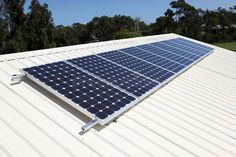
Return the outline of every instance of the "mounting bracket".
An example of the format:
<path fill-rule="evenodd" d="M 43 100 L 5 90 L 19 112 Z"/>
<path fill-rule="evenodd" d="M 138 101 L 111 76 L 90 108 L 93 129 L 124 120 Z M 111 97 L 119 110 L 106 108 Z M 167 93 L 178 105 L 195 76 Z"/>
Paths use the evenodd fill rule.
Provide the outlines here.
<path fill-rule="evenodd" d="M 96 119 L 97 118 L 93 119 L 89 122 L 83 126 L 82 127 L 81 129 L 83 130 L 79 133 L 81 134 L 84 134 L 86 132 L 90 129 L 97 124 L 98 124 L 98 120 Z"/>
<path fill-rule="evenodd" d="M 17 84 L 21 82 L 25 77 L 25 74 L 14 74 L 13 76 L 12 74 L 11 80 L 13 83 L 11 84 Z"/>

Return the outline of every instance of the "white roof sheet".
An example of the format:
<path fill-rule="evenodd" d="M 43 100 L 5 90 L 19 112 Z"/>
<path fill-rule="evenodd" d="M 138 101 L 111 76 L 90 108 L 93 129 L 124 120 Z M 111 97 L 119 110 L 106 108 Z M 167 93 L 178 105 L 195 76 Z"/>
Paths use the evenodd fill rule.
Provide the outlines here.
<path fill-rule="evenodd" d="M 86 156 L 90 157 L 103 156 L 159 156 L 166 157 L 170 156 L 191 157 L 195 156 L 206 157 L 220 156 L 225 157 L 236 157 L 236 53 L 221 48 L 215 47 L 215 52 L 194 66 L 127 112 L 114 122 L 104 128 L 97 126 L 82 136 L 78 134 L 82 126 L 89 121 L 89 119 L 62 101 L 38 86 L 28 81 L 12 86 L 10 80 L 12 74 L 17 74 L 19 68 L 87 55 L 99 52 L 173 38 L 180 36 L 173 34 L 146 37 L 111 41 L 66 47 L 7 55 L 0 56 L 0 157 L 20 157 L 24 156 L 37 157 L 53 157 L 57 156 L 70 157 Z"/>

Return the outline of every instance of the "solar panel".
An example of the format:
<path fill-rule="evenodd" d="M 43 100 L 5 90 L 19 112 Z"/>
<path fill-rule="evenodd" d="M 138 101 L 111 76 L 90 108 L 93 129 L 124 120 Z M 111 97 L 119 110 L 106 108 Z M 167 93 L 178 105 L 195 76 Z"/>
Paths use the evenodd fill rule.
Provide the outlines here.
<path fill-rule="evenodd" d="M 157 47 L 149 45 L 143 45 L 141 46 L 137 46 L 140 48 L 147 51 L 152 53 L 158 56 L 163 57 L 166 59 L 171 60 L 169 61 L 174 61 L 178 63 L 186 66 L 189 65 L 194 62 L 194 61 L 187 58 L 185 58 L 179 55 L 177 55 L 174 53 L 170 52 L 166 50 L 161 49 Z"/>
<path fill-rule="evenodd" d="M 57 95 L 71 104 L 82 112 L 92 118 L 95 116 L 100 119 L 101 123 L 106 123 L 105 119 L 121 109 L 132 103 L 132 102 L 136 100 L 134 97 L 94 77 L 86 73 L 81 70 L 70 65 L 65 62 L 58 62 L 34 67 L 24 69 L 28 77 L 29 77 L 40 84 L 50 90 Z"/>
<path fill-rule="evenodd" d="M 174 73 L 158 67 L 154 65 L 139 59 L 119 51 L 113 51 L 109 52 L 100 54 L 98 55 L 101 56 L 114 62 L 128 68 L 133 70 L 150 78 L 151 79 L 153 79 L 159 82 L 163 82 L 172 76 Z"/>
<path fill-rule="evenodd" d="M 181 38 L 176 38 L 178 39 L 172 39 L 176 41 L 174 42 L 180 42 L 180 44 L 190 45 L 188 46 L 193 47 L 197 48 L 195 49 L 204 50 L 202 49 L 208 50 L 208 52 L 213 50 L 213 48 L 200 44 L 192 41 Z M 170 41 L 172 41 L 171 39 Z"/>
<path fill-rule="evenodd" d="M 101 78 L 126 91 L 134 95 L 139 97 L 143 95 L 158 85 L 158 83 L 139 75 L 133 72 L 115 64 L 97 56 L 93 55 L 80 58 L 78 58 L 67 61 L 77 66 L 82 68 L 90 73 L 91 73 Z"/>
<path fill-rule="evenodd" d="M 160 42 L 156 43 L 152 43 L 151 45 L 156 46 L 154 47 L 160 48 L 175 54 L 182 57 L 189 59 L 194 61 L 200 58 L 200 56 L 196 55 L 184 50 L 184 49 L 181 50 L 175 47 L 168 45 L 168 43 L 164 42 Z"/>
<path fill-rule="evenodd" d="M 83 57 L 31 67 L 22 69 L 23 74 L 28 78 L 32 80 L 60 98 L 92 119 L 94 119 L 88 125 L 92 126 L 95 122 L 104 125 L 112 120 L 125 111 L 139 102 L 159 88 L 205 57 L 213 51 L 212 48 L 181 38 L 174 39 L 121 49 Z"/>
<path fill-rule="evenodd" d="M 202 56 L 206 54 L 207 51 L 208 53 L 208 50 L 201 50 L 190 47 L 189 48 L 186 44 L 182 44 L 178 43 L 180 44 L 174 42 L 168 41 L 166 41 L 165 44 L 172 46 L 172 47 L 186 51 L 195 55 Z"/>
<path fill-rule="evenodd" d="M 160 57 L 149 52 L 147 52 L 138 48 L 134 47 L 130 48 L 121 49 L 121 51 L 133 56 L 134 56 L 143 60 L 150 63 L 174 73 L 178 72 L 184 68 L 186 66 L 177 63 L 173 61 L 171 61 L 162 57 Z"/>

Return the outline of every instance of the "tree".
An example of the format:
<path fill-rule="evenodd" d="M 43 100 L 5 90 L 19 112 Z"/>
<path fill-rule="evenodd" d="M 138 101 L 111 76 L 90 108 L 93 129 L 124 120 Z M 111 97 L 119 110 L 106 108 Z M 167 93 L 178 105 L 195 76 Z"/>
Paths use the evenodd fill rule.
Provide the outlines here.
<path fill-rule="evenodd" d="M 168 8 L 164 15 L 166 16 L 162 16 L 156 19 L 156 23 L 152 24 L 151 25 L 152 29 L 152 33 L 158 34 L 167 33 L 174 32 L 175 30 L 176 24 L 174 20 L 174 15 L 173 10 L 169 9 Z"/>
<path fill-rule="evenodd" d="M 97 17 L 93 18 L 93 20 L 88 23 L 87 26 L 88 29 L 90 33 L 90 36 L 94 38 L 94 40 L 103 41 L 112 39 L 112 33 L 114 30 L 115 29 L 112 24 L 112 20 L 111 18 L 106 16 L 101 16 L 103 17 Z"/>
<path fill-rule="evenodd" d="M 198 15 L 203 11 L 200 9 L 197 10 L 197 9 L 185 2 L 185 0 L 178 0 L 170 3 L 170 5 L 173 10 L 176 21 L 178 24 L 177 29 L 177 33 L 189 36 L 190 37 L 195 37 L 202 32 L 201 27 L 203 23 L 202 16 Z"/>
<path fill-rule="evenodd" d="M 53 20 L 51 16 L 52 15 L 50 11 L 48 9 L 48 5 L 46 4 L 41 5 L 38 1 L 39 0 L 32 0 L 30 7 L 29 6 L 30 11 L 27 15 L 28 18 L 27 23 L 27 32 L 28 50 L 31 50 L 40 49 L 53 47 L 55 44 L 53 41 L 53 35 L 54 27 Z"/>
<path fill-rule="evenodd" d="M 79 23 L 74 23 L 72 26 L 73 32 L 75 33 L 73 33 L 76 39 L 76 43 L 74 44 L 85 43 L 90 41 L 90 39 L 89 33 L 86 26 L 86 25 Z"/>
<path fill-rule="evenodd" d="M 120 15 L 116 15 L 112 17 L 104 16 L 100 17 L 96 17 L 86 24 L 75 23 L 70 26 L 54 26 L 52 15 L 47 4 L 40 4 L 38 0 L 32 0 L 29 8 L 29 12 L 25 14 L 24 9 L 25 0 L 0 0 L 0 54 L 31 50 L 61 46 L 73 45 L 90 42 L 133 37 L 145 35 L 168 33 L 172 32 L 207 42 L 216 42 L 236 40 L 236 6 L 233 6 L 228 9 L 223 8 L 219 8 L 215 10 L 206 10 L 198 9 L 182 0 L 176 0 L 170 3 L 170 8 L 166 10 L 163 16 L 157 18 L 155 22 L 149 25 L 137 18 L 133 18 L 129 16 Z"/>
<path fill-rule="evenodd" d="M 122 15 L 124 16 L 119 15 L 115 15 L 115 16 L 110 19 L 112 19 L 112 23 L 114 26 L 114 31 L 120 31 L 125 29 L 129 31 L 134 32 L 135 21 L 130 16 L 126 16 Z"/>
<path fill-rule="evenodd" d="M 126 29 L 123 29 L 114 33 L 112 39 L 121 39 L 130 38 L 137 37 L 141 36 L 141 34 L 137 32 L 130 32 L 130 31 Z"/>
<path fill-rule="evenodd" d="M 54 40 L 57 46 L 65 46 L 72 45 L 89 42 L 91 40 L 87 29 L 85 25 L 79 23 L 75 23 L 71 26 L 67 26 L 65 27 L 61 25 L 56 27 L 55 30 Z"/>
<path fill-rule="evenodd" d="M 66 46 L 70 45 L 71 43 L 71 39 L 73 35 L 73 32 L 71 27 L 67 26 L 66 27 L 62 25 L 58 25 L 60 26 L 56 26 L 55 30 L 54 41 L 55 42 L 57 47 Z"/>
<path fill-rule="evenodd" d="M 0 54 L 4 54 L 5 52 L 5 47 L 6 41 L 8 34 L 8 23 L 6 17 L 5 6 L 5 2 L 4 4 L 3 0 L 0 0 L 0 35 L 1 33 L 0 38 Z"/>
<path fill-rule="evenodd" d="M 25 16 L 23 7 L 25 3 L 25 0 L 4 0 L 2 1 L 4 8 L 4 17 L 8 24 L 7 26 L 8 28 L 9 34 L 7 35 L 5 44 L 3 46 L 4 52 L 7 53 L 12 53 L 21 51 L 25 51 L 27 49 L 24 37 L 24 33 L 26 16 Z"/>

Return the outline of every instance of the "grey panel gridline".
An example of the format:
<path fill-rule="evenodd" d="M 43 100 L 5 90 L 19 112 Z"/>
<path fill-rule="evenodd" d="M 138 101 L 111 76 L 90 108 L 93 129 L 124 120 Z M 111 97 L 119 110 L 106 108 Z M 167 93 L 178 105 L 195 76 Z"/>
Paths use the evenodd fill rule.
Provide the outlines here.
<path fill-rule="evenodd" d="M 179 38 L 143 45 L 136 47 L 131 47 L 114 51 L 108 52 L 57 62 L 22 69 L 22 71 L 26 77 L 32 80 L 77 109 L 92 119 L 97 119 L 99 124 L 103 125 L 109 122 L 142 100 L 174 78 L 211 53 L 213 49 L 200 44 L 195 44 L 194 42 Z"/>

